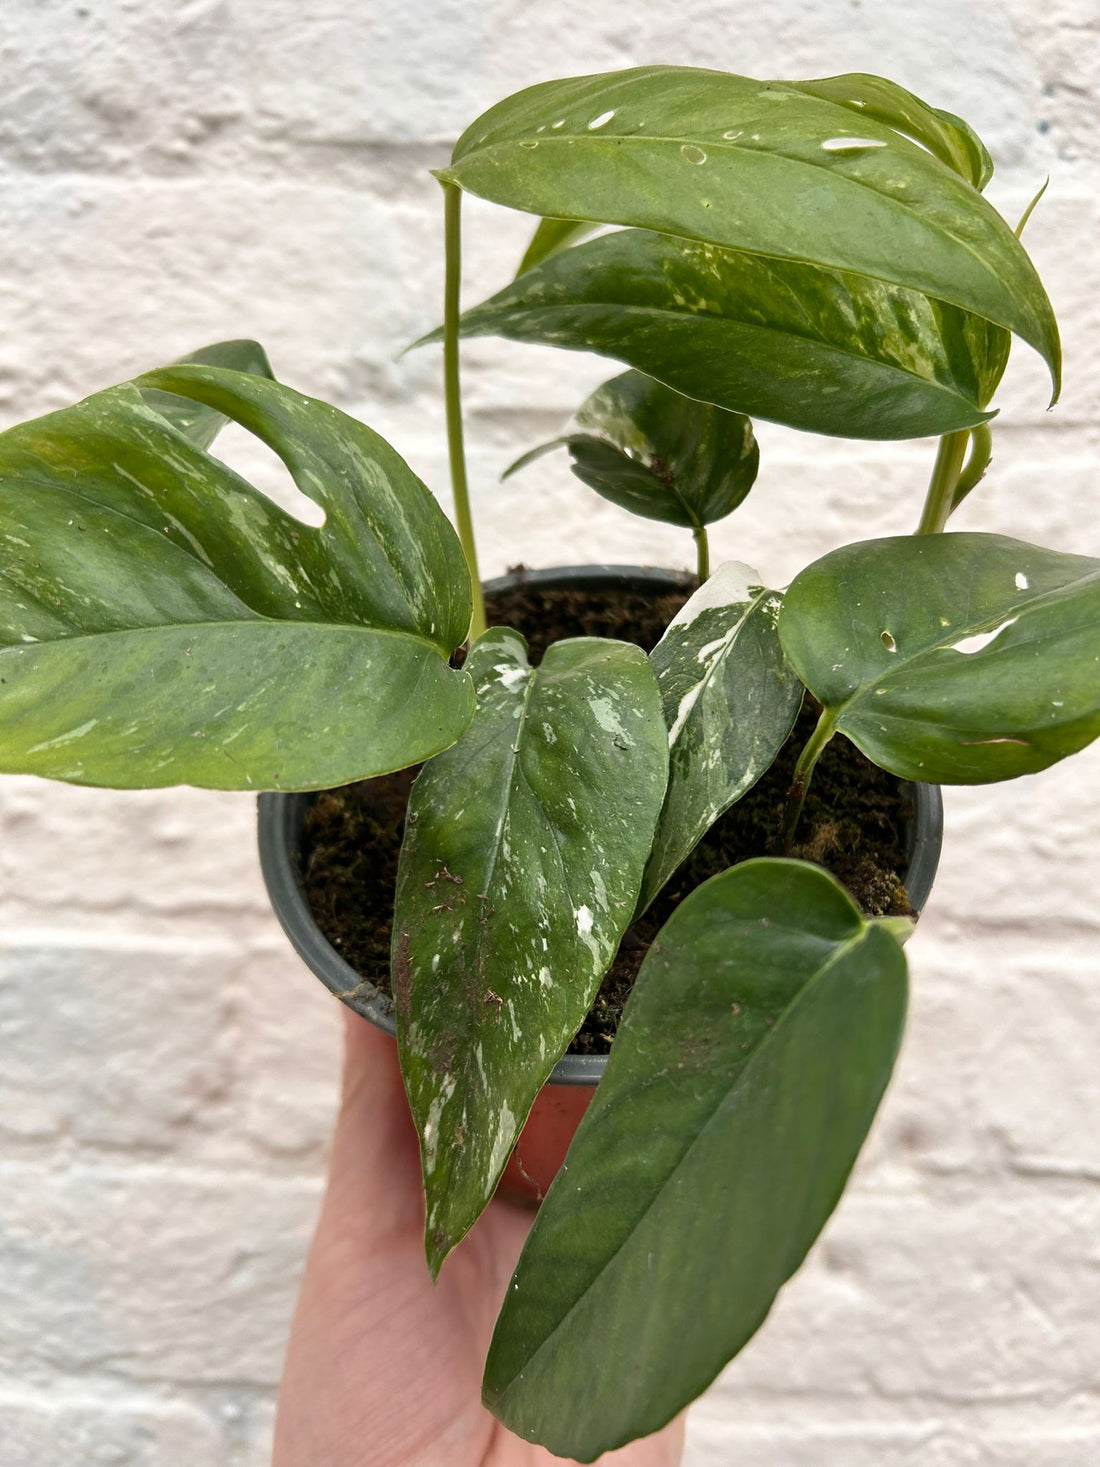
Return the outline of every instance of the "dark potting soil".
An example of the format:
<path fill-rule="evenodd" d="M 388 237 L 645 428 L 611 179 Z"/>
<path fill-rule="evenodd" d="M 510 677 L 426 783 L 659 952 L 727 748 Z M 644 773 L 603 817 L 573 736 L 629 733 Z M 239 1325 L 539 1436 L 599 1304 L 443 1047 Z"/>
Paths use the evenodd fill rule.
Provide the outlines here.
<path fill-rule="evenodd" d="M 392 915 L 398 856 L 414 768 L 321 794 L 307 817 L 305 837 L 305 884 L 314 916 L 327 938 L 356 971 L 389 994 Z M 867 915 L 904 915 L 911 911 L 899 873 L 905 869 L 905 827 L 914 812 L 897 779 L 878 769 L 844 738 L 835 737 L 822 754 L 809 789 L 792 855 L 821 864 L 837 876 Z M 701 882 L 745 858 L 776 853 L 775 842 L 795 762 L 816 722 L 816 709 L 806 706 L 776 762 L 747 795 L 720 818 L 662 890 L 648 911 L 628 929 L 587 1019 L 569 1049 L 575 1053 L 606 1053 L 645 953 L 674 908 Z M 490 623 L 517 627 L 528 639 L 534 664 L 555 639 L 585 635 L 630 638 L 649 650 L 687 597 L 687 590 L 654 596 L 619 586 L 604 590 L 519 587 L 489 598 Z"/>

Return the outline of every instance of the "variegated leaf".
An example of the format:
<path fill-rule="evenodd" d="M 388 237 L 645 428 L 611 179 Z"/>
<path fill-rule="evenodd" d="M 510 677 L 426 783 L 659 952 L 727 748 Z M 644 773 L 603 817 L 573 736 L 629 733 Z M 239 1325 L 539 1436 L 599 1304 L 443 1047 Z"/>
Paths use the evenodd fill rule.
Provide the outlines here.
<path fill-rule="evenodd" d="M 226 789 L 321 788 L 416 763 L 454 742 L 473 712 L 472 684 L 446 660 L 466 634 L 470 616 L 469 579 L 456 534 L 424 486 L 383 439 L 335 409 L 254 374 L 194 364 L 165 369 L 9 431 L 0 437 L 0 770 L 130 788 L 184 783 Z M 325 508 L 325 524 L 310 527 L 285 512 L 201 448 L 141 396 L 149 388 L 202 410 L 190 419 L 201 440 L 220 416 L 241 422 L 281 455 L 301 489 Z"/>
<path fill-rule="evenodd" d="M 647 905 L 716 819 L 743 796 L 770 766 L 790 732 L 802 701 L 802 685 L 785 657 L 775 628 L 782 596 L 763 587 L 756 572 L 741 563 L 727 562 L 687 601 L 650 655 L 657 677 L 670 744 L 669 784 L 643 881 L 639 911 Z"/>
<path fill-rule="evenodd" d="M 394 984 L 403 1074 L 420 1137 L 427 1203 L 426 1248 L 433 1273 L 475 1220 L 491 1196 L 536 1094 L 588 1010 L 634 908 L 666 781 L 667 744 L 656 683 L 645 653 L 632 644 L 589 638 L 554 643 L 536 669 L 528 664 L 524 639 L 508 629 L 492 629 L 475 642 L 465 665 L 477 687 L 479 710 L 455 747 L 426 765 L 414 785 L 399 870 L 394 933 Z"/>

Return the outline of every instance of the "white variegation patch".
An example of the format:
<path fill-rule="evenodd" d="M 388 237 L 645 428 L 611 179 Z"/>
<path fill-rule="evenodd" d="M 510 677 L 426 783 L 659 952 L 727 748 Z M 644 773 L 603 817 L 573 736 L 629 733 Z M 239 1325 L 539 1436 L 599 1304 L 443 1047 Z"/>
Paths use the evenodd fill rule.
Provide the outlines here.
<path fill-rule="evenodd" d="M 737 605 L 750 601 L 763 586 L 759 573 L 745 563 L 734 561 L 727 561 L 720 564 L 703 584 L 678 611 L 666 630 L 665 637 L 675 628 L 689 626 L 707 610 Z"/>

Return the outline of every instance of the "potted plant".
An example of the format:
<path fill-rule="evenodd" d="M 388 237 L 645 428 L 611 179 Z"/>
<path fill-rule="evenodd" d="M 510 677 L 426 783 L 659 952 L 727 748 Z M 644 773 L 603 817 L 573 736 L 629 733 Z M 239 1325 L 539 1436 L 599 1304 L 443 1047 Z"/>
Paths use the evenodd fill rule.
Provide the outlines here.
<path fill-rule="evenodd" d="M 409 806 L 395 897 L 393 984 L 402 1067 L 423 1153 L 428 1263 L 434 1274 L 492 1196 L 534 1101 L 585 1015 L 622 938 L 713 824 L 773 763 L 808 692 L 818 716 L 795 767 L 775 852 L 719 872 L 676 907 L 646 955 L 602 1080 L 518 1265 L 486 1364 L 485 1400 L 512 1430 L 582 1460 L 657 1428 L 689 1402 L 754 1332 L 835 1205 L 891 1073 L 906 1010 L 905 918 L 866 916 L 820 867 L 787 856 L 821 752 L 840 736 L 902 780 L 976 784 L 1036 771 L 1081 748 L 1100 732 L 1100 562 L 991 535 L 943 533 L 991 459 L 991 400 L 1015 333 L 1046 359 L 1057 394 L 1061 355 L 1052 309 L 1018 235 L 981 196 L 992 164 L 970 127 L 885 80 L 860 75 L 781 85 L 689 68 L 653 67 L 543 84 L 504 100 L 467 129 L 441 173 L 446 215 L 445 384 L 458 535 L 396 452 L 363 425 L 274 381 L 258 347 L 227 342 L 0 437 L 6 644 L 0 655 L 0 768 L 84 784 L 317 790 L 422 763 Z M 579 477 L 613 502 L 692 531 L 700 584 L 652 652 L 606 637 L 561 640 L 533 667 L 518 632 L 486 624 L 466 491 L 458 367 L 459 334 L 494 334 L 605 354 L 629 368 L 585 402 L 562 442 Z M 808 567 L 782 592 L 743 564 L 709 569 L 706 528 L 750 492 L 756 452 L 747 413 L 840 437 L 940 439 L 914 535 L 846 544 Z M 461 192 L 542 216 L 515 281 L 463 316 L 458 297 Z M 326 518 L 313 528 L 280 511 L 206 451 L 230 418 L 273 447 Z"/>

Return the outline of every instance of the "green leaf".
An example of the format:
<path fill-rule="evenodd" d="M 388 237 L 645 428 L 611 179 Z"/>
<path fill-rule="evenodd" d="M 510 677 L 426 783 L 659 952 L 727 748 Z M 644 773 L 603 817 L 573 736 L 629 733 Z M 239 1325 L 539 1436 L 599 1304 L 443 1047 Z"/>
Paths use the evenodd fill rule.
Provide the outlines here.
<path fill-rule="evenodd" d="M 492 298 L 464 313 L 459 326 L 465 336 L 489 335 L 606 355 L 622 360 L 689 397 L 808 431 L 858 438 L 899 438 L 938 435 L 987 420 L 982 407 L 1003 367 L 1008 339 L 1003 331 L 974 316 L 897 287 L 796 262 L 772 260 L 629 229 L 606 235 L 570 249 L 530 270 Z"/>
<path fill-rule="evenodd" d="M 783 646 L 800 676 L 843 732 L 872 760 L 901 777 L 943 783 L 984 783 L 1038 771 L 1085 746 L 1100 733 L 1100 560 L 1058 553 L 992 534 L 953 533 L 867 541 L 833 552 L 801 572 L 787 592 L 778 624 Z"/>
<path fill-rule="evenodd" d="M 993 162 L 983 142 L 967 123 L 950 112 L 930 107 L 904 88 L 883 78 L 865 74 L 846 74 L 833 77 L 790 84 L 797 90 L 847 108 L 861 117 L 871 118 L 916 141 L 978 190 L 982 190 L 993 176 Z"/>
<path fill-rule="evenodd" d="M 144 400 L 201 449 L 209 448 L 228 420 L 226 416 L 196 401 L 154 389 L 145 389 L 142 394 Z M 254 340 L 242 339 L 212 344 L 182 358 L 176 365 L 204 365 L 244 372 L 275 381 L 274 373 L 264 348 Z"/>
<path fill-rule="evenodd" d="M 727 561 L 684 605 L 650 655 L 657 677 L 671 750 L 668 787 L 643 881 L 638 910 L 644 909 L 717 818 L 746 793 L 771 765 L 790 732 L 801 705 L 803 689 L 785 657 L 775 628 L 782 596 L 763 587 L 756 572 L 742 564 Z"/>
<path fill-rule="evenodd" d="M 484 1401 L 514 1433 L 580 1462 L 660 1428 L 697 1395 L 761 1325 L 783 1283 L 794 1273 L 838 1200 L 891 1073 L 905 1018 L 905 958 L 892 936 L 862 918 L 844 891 L 821 869 L 796 862 L 757 859 L 715 877 L 693 892 L 671 917 L 643 964 L 603 1077 L 560 1172 L 543 1203 L 506 1295 L 485 1367 Z"/>
<path fill-rule="evenodd" d="M 583 221 L 547 218 L 540 221 L 526 250 L 516 274 L 520 275 L 535 265 L 567 248 L 592 232 L 596 225 Z"/>
<path fill-rule="evenodd" d="M 760 456 L 749 418 L 688 398 L 639 372 L 629 371 L 600 386 L 582 405 L 574 417 L 578 430 L 523 457 L 513 469 L 530 461 L 541 452 L 562 443 L 570 448 L 573 474 L 603 497 L 640 516 L 694 529 L 725 517 L 745 498 L 756 477 Z"/>
<path fill-rule="evenodd" d="M 205 366 L 167 368 L 0 435 L 0 770 L 127 788 L 188 783 L 217 789 L 318 788 L 369 776 L 426 758 L 456 740 L 473 713 L 472 684 L 445 661 L 469 626 L 469 583 L 457 537 L 426 489 L 383 439 L 332 408 L 259 377 Z M 140 396 L 149 387 L 197 402 L 250 428 L 283 458 L 301 489 L 324 507 L 325 524 L 313 529 L 287 514 L 183 435 Z"/>
<path fill-rule="evenodd" d="M 974 187 L 922 147 L 878 120 L 798 88 L 809 84 L 768 82 L 691 67 L 644 67 L 539 84 L 509 97 L 479 117 L 459 139 L 443 179 L 505 206 L 551 216 L 636 226 L 777 259 L 799 261 L 866 276 L 943 300 L 1014 332 L 1035 347 L 1049 364 L 1057 397 L 1061 350 L 1052 309 L 1033 266 L 1011 229 Z"/>
<path fill-rule="evenodd" d="M 476 641 L 465 664 L 477 685 L 478 714 L 454 748 L 425 766 L 413 788 L 399 868 L 394 933 L 394 981 L 402 1071 L 420 1138 L 427 1201 L 426 1247 L 433 1274 L 476 1219 L 491 1196 L 538 1091 L 587 1012 L 632 913 L 666 782 L 667 746 L 656 683 L 645 654 L 633 644 L 590 638 L 556 642 L 533 670 L 522 637 L 508 629 L 492 629 Z"/>

